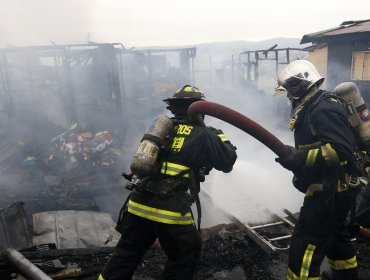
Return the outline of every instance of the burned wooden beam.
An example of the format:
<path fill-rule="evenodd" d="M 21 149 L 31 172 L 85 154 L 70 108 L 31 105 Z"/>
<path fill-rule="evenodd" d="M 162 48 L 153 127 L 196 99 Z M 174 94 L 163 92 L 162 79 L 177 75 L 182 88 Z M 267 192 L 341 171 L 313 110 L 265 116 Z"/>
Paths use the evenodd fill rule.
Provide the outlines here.
<path fill-rule="evenodd" d="M 266 58 L 267 56 L 269 51 L 271 51 L 275 49 L 278 45 L 279 44 L 276 44 L 274 45 L 268 49 L 264 51 L 263 52 L 263 56 L 264 54 Z"/>
<path fill-rule="evenodd" d="M 52 280 L 52 278 L 51 278 L 31 262 L 26 258 L 19 252 L 16 250 L 12 248 L 7 248 L 3 253 L 4 256 L 19 270 L 21 274 L 31 280 Z"/>
<path fill-rule="evenodd" d="M 106 255 L 113 253 L 113 252 L 115 248 L 113 247 L 98 247 L 94 248 L 84 248 L 62 249 L 54 249 L 42 251 L 26 252 L 22 252 L 22 254 L 26 257 L 30 259 L 44 259 L 64 257 L 77 257 L 99 255 L 99 254 Z"/>

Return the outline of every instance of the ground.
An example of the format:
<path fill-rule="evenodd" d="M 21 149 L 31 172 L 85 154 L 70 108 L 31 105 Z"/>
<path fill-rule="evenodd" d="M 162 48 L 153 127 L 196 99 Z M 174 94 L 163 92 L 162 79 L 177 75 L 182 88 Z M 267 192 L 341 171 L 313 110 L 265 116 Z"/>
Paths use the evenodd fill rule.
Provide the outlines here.
<path fill-rule="evenodd" d="M 286 279 L 287 261 L 287 251 L 282 251 L 273 255 L 268 255 L 249 238 L 244 231 L 238 228 L 233 224 L 222 224 L 202 231 L 203 245 L 200 260 L 193 280 L 279 280 Z M 112 252 L 112 248 L 105 247 L 92 249 L 71 249 L 34 252 L 22 252 L 25 257 L 34 263 L 44 263 L 44 269 L 48 269 L 48 273 L 52 272 L 59 273 L 59 277 L 54 274 L 53 279 L 65 279 L 96 280 L 104 264 Z M 132 280 L 159 280 L 166 261 L 166 256 L 157 242 L 146 253 Z M 354 243 L 356 249 L 360 272 L 361 280 L 370 280 L 370 242 L 358 238 Z M 24 280 L 4 258 L 0 256 L 0 279 Z M 63 271 L 54 266 L 50 266 L 50 261 L 65 265 L 69 264 L 69 275 L 63 275 Z M 323 268 L 327 267 L 324 262 Z"/>
<path fill-rule="evenodd" d="M 225 225 L 221 230 L 214 232 L 207 236 L 203 233 L 203 246 L 200 261 L 194 279 L 197 280 L 219 280 L 223 279 L 238 280 L 277 280 L 286 279 L 287 261 L 287 251 L 283 251 L 270 256 L 262 250 L 251 240 L 245 235 L 244 231 L 239 229 L 233 225 Z M 164 267 L 166 256 L 158 245 L 148 251 L 142 263 L 134 276 L 134 280 L 145 280 L 160 279 L 160 274 Z M 370 242 L 358 238 L 354 243 L 357 253 L 361 280 L 370 279 Z M 323 269 L 327 268 L 324 262 Z"/>
<path fill-rule="evenodd" d="M 276 264 L 283 265 L 280 255 L 275 261 L 273 257 L 268 255 L 263 251 L 251 240 L 246 236 L 244 232 L 233 225 L 219 225 L 217 231 L 213 231 L 209 233 L 203 233 L 203 243 L 201 255 L 197 270 L 194 278 L 195 280 L 218 279 L 248 279 L 265 280 L 282 279 L 274 277 L 273 273 L 278 273 L 282 275 L 283 271 L 276 266 Z M 167 258 L 159 246 L 154 246 L 146 254 L 142 263 L 134 276 L 134 280 L 142 280 L 159 279 Z"/>

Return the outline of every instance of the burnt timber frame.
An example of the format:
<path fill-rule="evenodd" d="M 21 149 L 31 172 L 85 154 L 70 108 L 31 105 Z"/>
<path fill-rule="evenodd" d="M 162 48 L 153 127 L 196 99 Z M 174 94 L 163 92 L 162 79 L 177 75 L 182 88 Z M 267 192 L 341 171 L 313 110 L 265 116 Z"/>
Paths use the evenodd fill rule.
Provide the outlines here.
<path fill-rule="evenodd" d="M 178 53 L 180 57 L 179 66 L 179 67 L 186 78 L 189 82 L 192 85 L 195 79 L 194 74 L 195 73 L 194 68 L 194 59 L 196 56 L 196 49 L 197 48 L 194 47 L 190 48 L 183 48 L 155 49 L 151 49 L 135 50 L 136 53 L 141 53 L 145 55 L 149 58 L 149 64 L 151 55 L 157 53 L 161 53 L 166 56 L 166 53 Z"/>
<path fill-rule="evenodd" d="M 76 79 L 77 71 L 82 72 L 88 68 L 85 66 L 93 64 L 94 55 L 100 53 L 104 56 L 106 61 L 104 63 L 107 73 L 106 81 L 108 86 L 106 99 L 111 99 L 117 119 L 117 120 L 122 119 L 121 98 L 121 92 L 118 60 L 116 54 L 116 46 L 124 47 L 119 43 L 107 44 L 90 43 L 86 44 L 56 45 L 44 46 L 11 47 L 0 49 L 0 95 L 5 111 L 10 118 L 16 114 L 17 106 L 14 99 L 15 94 L 21 95 L 27 93 L 34 95 L 40 87 L 44 88 L 49 87 L 49 93 L 52 94 L 52 88 L 56 87 L 57 91 L 60 96 L 70 123 L 77 122 L 76 101 Z M 47 64 L 42 64 L 44 60 Z"/>
<path fill-rule="evenodd" d="M 156 79 L 155 72 L 155 55 L 157 60 L 162 54 L 165 61 L 167 53 L 179 53 L 179 71 L 184 82 L 194 81 L 194 59 L 196 55 L 196 48 L 158 49 L 149 49 L 143 50 L 125 49 L 121 43 L 98 43 L 90 42 L 86 44 L 54 45 L 44 46 L 10 47 L 0 49 L 0 104 L 4 108 L 0 108 L 0 113 L 5 114 L 8 119 L 23 111 L 20 103 L 24 102 L 23 96 L 34 100 L 40 89 L 44 91 L 44 94 L 56 96 L 60 99 L 60 103 L 70 124 L 77 122 L 85 108 L 89 108 L 90 115 L 83 118 L 88 120 L 95 116 L 90 114 L 94 109 L 95 104 L 92 100 L 95 94 L 96 99 L 101 99 L 107 103 L 111 109 L 107 113 L 112 120 L 110 125 L 120 131 L 125 131 L 127 127 L 127 121 L 124 115 L 125 108 L 130 107 L 131 100 L 138 92 L 126 87 L 127 82 L 145 84 L 145 90 L 140 97 L 149 98 L 157 97 L 153 85 Z M 142 74 L 134 73 L 127 75 L 127 71 L 131 71 L 126 59 L 127 56 L 131 56 L 133 62 L 141 56 L 145 61 L 138 67 L 146 67 L 146 77 L 141 77 L 139 82 L 131 79 L 133 75 L 139 76 Z M 90 119 L 90 124 L 95 125 Z M 98 110 L 100 104 L 96 104 Z"/>
<path fill-rule="evenodd" d="M 254 81 L 258 84 L 259 76 L 259 62 L 262 61 L 271 60 L 275 61 L 275 72 L 277 77 L 279 70 L 279 65 L 288 65 L 291 61 L 291 51 L 298 51 L 307 52 L 308 50 L 300 48 L 277 48 L 277 43 L 275 45 L 267 49 L 256 50 L 246 51 L 239 54 L 239 64 L 242 69 L 242 74 L 244 77 L 244 70 L 246 67 L 247 80 Z M 280 60 L 279 58 L 283 57 L 282 54 L 285 54 L 285 60 Z M 241 62 L 245 56 L 247 57 L 246 62 Z M 272 53 L 272 57 L 268 55 Z M 253 72 L 253 77 L 251 76 Z"/>

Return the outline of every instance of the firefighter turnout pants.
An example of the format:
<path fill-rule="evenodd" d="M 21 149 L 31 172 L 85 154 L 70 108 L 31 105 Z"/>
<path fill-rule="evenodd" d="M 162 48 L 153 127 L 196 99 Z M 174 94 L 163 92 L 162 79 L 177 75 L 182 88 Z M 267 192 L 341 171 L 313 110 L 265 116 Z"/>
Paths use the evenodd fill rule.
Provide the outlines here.
<path fill-rule="evenodd" d="M 153 245 L 157 238 L 168 257 L 161 279 L 182 280 L 193 279 L 193 275 L 198 261 L 201 249 L 201 238 L 194 225 L 175 225 L 160 223 L 139 217 L 128 212 L 123 225 L 122 236 L 115 249 L 115 250 L 103 269 L 98 280 L 126 280 L 131 279 L 145 252 Z"/>
<path fill-rule="evenodd" d="M 334 279 L 341 280 L 354 280 L 358 279 L 357 263 L 355 251 L 351 243 L 349 235 L 344 225 L 350 208 L 351 202 L 350 195 L 346 192 L 331 193 L 322 191 L 317 191 L 311 196 L 306 196 L 291 241 L 289 253 L 287 280 L 305 279 L 318 280 L 320 276 L 320 267 L 326 255 L 330 267 L 333 273 Z"/>

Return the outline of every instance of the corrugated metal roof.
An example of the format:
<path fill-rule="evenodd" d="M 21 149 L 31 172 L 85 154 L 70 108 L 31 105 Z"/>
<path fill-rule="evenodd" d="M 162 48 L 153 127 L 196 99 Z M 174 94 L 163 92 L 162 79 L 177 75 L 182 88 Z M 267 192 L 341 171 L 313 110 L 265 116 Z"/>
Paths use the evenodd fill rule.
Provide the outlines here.
<path fill-rule="evenodd" d="M 115 246 L 118 242 L 120 235 L 115 229 L 115 224 L 110 214 L 101 212 L 66 210 L 61 211 L 53 211 L 37 213 L 33 214 L 33 230 L 34 234 L 33 239 L 33 244 L 38 245 L 50 243 L 55 243 L 58 249 L 75 248 L 86 248 L 110 246 Z M 111 234 L 112 235 L 112 239 L 109 243 L 105 244 Z"/>
<path fill-rule="evenodd" d="M 357 21 L 348 21 L 344 22 L 338 27 L 317 32 L 309 34 L 303 36 L 300 43 L 303 44 L 311 42 L 318 43 L 330 42 L 334 40 L 341 41 L 353 40 L 366 39 L 370 39 L 370 19 L 365 20 Z"/>

